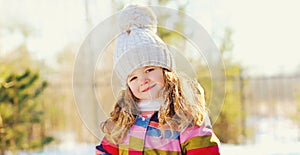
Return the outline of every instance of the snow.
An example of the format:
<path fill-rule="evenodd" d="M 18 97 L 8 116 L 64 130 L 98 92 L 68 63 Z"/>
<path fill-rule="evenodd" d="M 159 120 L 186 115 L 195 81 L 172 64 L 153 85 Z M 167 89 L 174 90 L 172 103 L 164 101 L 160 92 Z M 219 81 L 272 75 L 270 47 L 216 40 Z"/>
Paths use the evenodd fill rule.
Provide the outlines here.
<path fill-rule="evenodd" d="M 297 140 L 299 136 L 299 131 L 297 127 L 293 121 L 287 118 L 259 118 L 255 121 L 256 127 L 256 131 L 255 142 L 252 144 L 239 145 L 225 144 L 221 144 L 220 149 L 221 155 L 300 155 L 300 141 Z M 42 152 L 20 153 L 19 155 L 74 155 L 89 155 L 95 154 L 95 148 L 96 144 L 76 143 L 75 140 L 70 137 L 69 136 L 69 140 L 64 142 L 59 145 L 45 148 Z"/>
<path fill-rule="evenodd" d="M 300 155 L 300 142 L 295 143 L 289 142 L 291 143 L 286 143 L 278 142 L 275 144 L 269 144 L 259 145 L 255 144 L 249 145 L 236 145 L 222 144 L 220 148 L 221 154 L 224 155 Z"/>
<path fill-rule="evenodd" d="M 300 141 L 297 141 L 299 134 L 298 128 L 294 122 L 288 118 L 280 117 L 276 118 L 260 118 L 256 119 L 256 129 L 255 144 L 239 145 L 222 144 L 220 148 L 222 155 L 261 155 L 300 155 Z"/>

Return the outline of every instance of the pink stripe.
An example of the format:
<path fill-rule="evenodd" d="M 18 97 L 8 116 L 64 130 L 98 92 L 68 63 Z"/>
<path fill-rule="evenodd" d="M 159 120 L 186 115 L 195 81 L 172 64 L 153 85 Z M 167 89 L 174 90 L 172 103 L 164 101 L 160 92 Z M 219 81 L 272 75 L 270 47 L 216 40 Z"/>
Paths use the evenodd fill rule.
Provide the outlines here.
<path fill-rule="evenodd" d="M 212 135 L 212 131 L 211 128 L 208 128 L 204 126 L 198 127 L 200 126 L 195 126 L 188 128 L 180 135 L 180 139 L 181 143 L 183 143 L 192 138 L 197 136 L 201 136 Z"/>
<path fill-rule="evenodd" d="M 128 133 L 122 142 L 123 145 L 129 145 L 130 135 Z"/>
<path fill-rule="evenodd" d="M 170 139 L 155 137 L 150 136 L 146 136 L 145 147 L 147 148 L 151 148 L 159 150 L 170 151 L 176 151 L 180 152 L 181 151 L 180 144 L 178 139 Z"/>
<path fill-rule="evenodd" d="M 144 139 L 146 132 L 147 129 L 140 126 L 134 125 L 133 125 L 130 130 L 130 135 L 136 138 L 143 139 Z"/>

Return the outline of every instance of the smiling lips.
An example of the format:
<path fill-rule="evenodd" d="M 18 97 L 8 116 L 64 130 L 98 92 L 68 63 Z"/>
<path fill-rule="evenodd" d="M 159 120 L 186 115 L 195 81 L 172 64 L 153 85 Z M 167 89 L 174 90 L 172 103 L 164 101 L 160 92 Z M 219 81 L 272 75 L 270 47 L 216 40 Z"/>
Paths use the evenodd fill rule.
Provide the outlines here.
<path fill-rule="evenodd" d="M 156 86 L 156 84 L 155 84 L 151 86 L 149 86 L 146 88 L 142 90 L 142 92 L 146 92 Z"/>

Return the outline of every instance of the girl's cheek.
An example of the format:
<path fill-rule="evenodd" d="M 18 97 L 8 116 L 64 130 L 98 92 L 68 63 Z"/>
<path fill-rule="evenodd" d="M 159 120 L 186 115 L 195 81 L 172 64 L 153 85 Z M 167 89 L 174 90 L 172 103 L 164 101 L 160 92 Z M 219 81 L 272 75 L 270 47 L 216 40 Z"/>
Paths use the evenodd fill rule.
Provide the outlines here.
<path fill-rule="evenodd" d="M 139 87 L 136 85 L 135 84 L 134 88 L 137 93 L 139 91 Z"/>
<path fill-rule="evenodd" d="M 133 91 L 137 91 L 138 88 L 136 83 L 133 82 L 129 85 L 131 90 Z"/>

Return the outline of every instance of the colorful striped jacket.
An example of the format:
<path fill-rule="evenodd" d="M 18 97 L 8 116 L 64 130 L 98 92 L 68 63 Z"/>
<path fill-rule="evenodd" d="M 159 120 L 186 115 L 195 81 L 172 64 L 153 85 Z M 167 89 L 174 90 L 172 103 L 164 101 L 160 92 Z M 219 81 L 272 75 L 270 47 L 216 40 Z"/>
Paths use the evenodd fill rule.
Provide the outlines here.
<path fill-rule="evenodd" d="M 137 119 L 135 123 L 131 128 L 128 134 L 123 143 L 117 146 L 111 143 L 104 137 L 100 145 L 96 146 L 96 155 L 153 155 L 157 154 L 164 155 L 219 155 L 219 141 L 217 137 L 213 133 L 209 119 L 207 116 L 204 122 L 201 126 L 194 126 L 186 128 L 183 132 L 173 132 L 173 133 L 169 130 L 165 130 L 164 138 L 161 138 L 161 132 L 158 128 L 158 113 L 156 112 L 149 118 L 141 116 Z"/>

